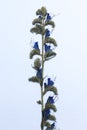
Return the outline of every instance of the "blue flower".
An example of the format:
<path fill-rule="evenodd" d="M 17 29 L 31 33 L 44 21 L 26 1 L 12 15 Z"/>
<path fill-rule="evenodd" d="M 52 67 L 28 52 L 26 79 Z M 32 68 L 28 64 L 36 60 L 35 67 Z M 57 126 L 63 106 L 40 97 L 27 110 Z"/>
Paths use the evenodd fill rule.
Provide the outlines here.
<path fill-rule="evenodd" d="M 55 122 L 51 124 L 51 129 L 55 129 Z"/>
<path fill-rule="evenodd" d="M 53 104 L 54 103 L 54 99 L 53 96 L 49 96 L 47 100 L 48 105 L 49 104 Z"/>
<path fill-rule="evenodd" d="M 52 78 L 48 78 L 48 86 L 53 86 L 54 84 L 54 82 L 50 79 Z"/>
<path fill-rule="evenodd" d="M 46 45 L 45 43 L 45 52 L 53 51 L 51 50 L 51 46 L 50 45 Z"/>
<path fill-rule="evenodd" d="M 48 120 L 50 116 L 50 109 L 47 109 L 42 111 L 43 118 L 44 120 Z"/>
<path fill-rule="evenodd" d="M 49 20 L 51 20 L 52 19 L 49 13 L 47 13 L 47 16 L 46 21 Z"/>
<path fill-rule="evenodd" d="M 50 32 L 47 28 L 45 35 L 45 38 L 50 36 Z"/>
<path fill-rule="evenodd" d="M 54 85 L 54 82 L 50 79 L 52 78 L 48 78 L 48 83 L 44 83 L 44 88 L 49 87 Z"/>
<path fill-rule="evenodd" d="M 36 75 L 38 78 L 42 79 L 42 69 L 38 69 Z"/>
<path fill-rule="evenodd" d="M 39 50 L 38 42 L 35 42 L 33 48 L 37 50 Z"/>

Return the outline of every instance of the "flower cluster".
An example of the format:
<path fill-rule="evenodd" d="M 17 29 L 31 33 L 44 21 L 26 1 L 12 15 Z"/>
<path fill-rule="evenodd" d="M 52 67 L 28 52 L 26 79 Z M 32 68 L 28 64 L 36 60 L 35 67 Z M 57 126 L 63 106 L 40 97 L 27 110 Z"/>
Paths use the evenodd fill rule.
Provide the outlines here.
<path fill-rule="evenodd" d="M 45 62 L 55 57 L 56 55 L 56 53 L 54 52 L 52 47 L 54 46 L 55 48 L 57 45 L 57 44 L 54 38 L 51 37 L 52 30 L 55 26 L 55 23 L 53 21 L 51 16 L 47 11 L 45 7 L 41 7 L 43 8 L 37 10 L 36 12 L 37 18 L 33 20 L 32 24 L 33 26 L 30 31 L 33 33 L 41 35 L 42 39 L 42 45 L 41 43 L 42 48 L 39 47 L 39 42 L 37 41 L 34 42 L 33 45 L 32 49 L 30 53 L 30 59 L 33 59 L 37 54 L 38 56 L 39 57 L 34 60 L 33 70 L 34 69 L 36 70 L 36 74 L 30 78 L 29 77 L 29 81 L 36 82 L 34 83 L 39 83 L 41 90 L 41 98 L 37 103 L 41 105 L 42 115 L 41 126 L 41 130 L 44 130 L 45 127 L 45 130 L 54 130 L 55 128 L 55 126 L 56 118 L 54 114 L 52 114 L 52 111 L 55 112 L 57 111 L 55 104 L 56 98 L 58 94 L 57 89 L 54 85 L 54 82 L 50 77 L 46 79 L 47 81 L 46 83 L 44 80 L 44 73 Z M 44 103 L 44 95 L 45 97 L 46 93 L 49 93 L 52 92 L 53 94 L 53 96 L 49 96 L 47 99 L 46 103 Z M 51 26 L 51 28 L 48 27 Z"/>

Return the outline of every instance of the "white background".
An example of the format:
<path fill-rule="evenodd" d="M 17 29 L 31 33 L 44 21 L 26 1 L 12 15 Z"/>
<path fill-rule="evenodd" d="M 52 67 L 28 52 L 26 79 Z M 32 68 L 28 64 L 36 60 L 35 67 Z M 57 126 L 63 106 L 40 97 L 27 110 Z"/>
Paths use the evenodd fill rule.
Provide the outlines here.
<path fill-rule="evenodd" d="M 61 14 L 56 16 L 52 19 L 56 22 L 56 27 L 52 35 L 56 38 L 58 44 L 57 53 L 58 54 L 56 58 L 46 64 L 46 70 L 47 74 L 56 76 L 56 81 L 55 85 L 58 87 L 59 95 L 59 99 L 57 103 L 56 103 L 58 110 L 56 114 L 57 120 L 57 127 L 61 130 L 87 130 L 87 1 L 85 0 L 31 0 L 33 1 L 25 0 L 2 0 L 0 3 L 0 130 L 31 130 L 29 129 L 36 130 L 34 129 L 40 130 L 40 121 L 41 117 L 40 112 L 40 106 L 37 105 L 36 102 L 40 97 L 40 89 L 38 85 L 30 83 L 27 79 L 34 74 L 34 72 L 31 67 L 32 61 L 29 59 L 30 43 L 32 36 L 35 41 L 34 37 L 29 31 L 32 26 L 32 21 L 35 17 L 35 11 L 43 6 L 45 6 L 49 12 L 53 15 L 54 14 Z"/>

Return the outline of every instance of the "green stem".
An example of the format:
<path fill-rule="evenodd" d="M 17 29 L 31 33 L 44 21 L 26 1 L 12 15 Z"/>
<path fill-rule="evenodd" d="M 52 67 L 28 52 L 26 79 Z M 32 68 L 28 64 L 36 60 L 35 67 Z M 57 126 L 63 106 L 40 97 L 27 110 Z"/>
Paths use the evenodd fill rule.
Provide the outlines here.
<path fill-rule="evenodd" d="M 42 84 L 41 88 L 42 92 L 42 102 L 43 100 L 43 86 L 44 74 L 44 52 L 43 39 L 44 39 L 42 35 Z M 42 103 L 42 111 L 44 107 L 44 103 Z"/>
<path fill-rule="evenodd" d="M 43 111 L 44 107 L 43 92 L 43 87 L 44 75 L 44 35 L 42 35 L 42 78 L 41 91 L 41 103 L 42 101 L 41 109 L 41 113 Z M 41 126 L 41 130 L 44 130 L 43 121 L 43 115 L 42 117 Z M 44 19 L 43 21 L 43 28 L 44 26 Z"/>
<path fill-rule="evenodd" d="M 42 79 L 41 92 L 41 98 L 42 104 L 41 113 L 43 111 L 44 107 L 43 94 L 43 83 L 44 71 L 44 50 L 43 41 L 44 37 L 42 35 Z M 42 128 L 40 129 L 44 130 L 43 121 L 43 116 L 42 118 Z"/>

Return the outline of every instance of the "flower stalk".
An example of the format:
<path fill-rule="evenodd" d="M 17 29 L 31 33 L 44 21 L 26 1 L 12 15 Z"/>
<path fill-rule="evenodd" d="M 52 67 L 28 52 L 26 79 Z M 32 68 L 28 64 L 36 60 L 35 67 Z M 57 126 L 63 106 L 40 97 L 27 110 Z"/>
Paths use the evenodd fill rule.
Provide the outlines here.
<path fill-rule="evenodd" d="M 34 64 L 33 69 L 37 70 L 36 71 L 36 74 L 30 78 L 29 77 L 29 81 L 31 81 L 35 83 L 38 83 L 41 89 L 41 99 L 38 101 L 37 102 L 40 106 L 41 104 L 41 115 L 42 113 L 41 120 L 41 130 L 53 130 L 55 129 L 55 125 L 56 119 L 55 115 L 52 114 L 52 111 L 55 112 L 57 111 L 57 109 L 55 105 L 54 105 L 56 100 L 55 100 L 58 94 L 57 88 L 54 86 L 54 82 L 50 77 L 46 78 L 46 83 L 44 80 L 44 72 L 45 62 L 49 61 L 50 60 L 56 56 L 56 54 L 53 50 L 52 46 L 57 46 L 57 44 L 54 38 L 51 37 L 51 30 L 47 27 L 51 26 L 52 30 L 55 26 L 55 24 L 52 20 L 52 17 L 50 15 L 47 11 L 45 7 L 41 7 L 43 8 L 37 10 L 36 12 L 37 18 L 33 20 L 32 25 L 33 23 L 33 26 L 30 31 L 32 32 L 30 33 L 36 33 L 34 34 L 38 35 L 36 34 L 41 35 L 42 42 L 41 46 L 43 47 L 39 48 L 39 42 L 37 41 L 34 42 L 33 48 L 30 53 L 30 59 L 33 59 L 33 57 L 40 56 L 34 60 Z M 49 96 L 47 100 L 47 101 L 44 102 L 44 97 L 46 94 L 47 93 L 52 93 L 53 96 Z M 54 123 L 51 123 L 52 122 Z"/>

